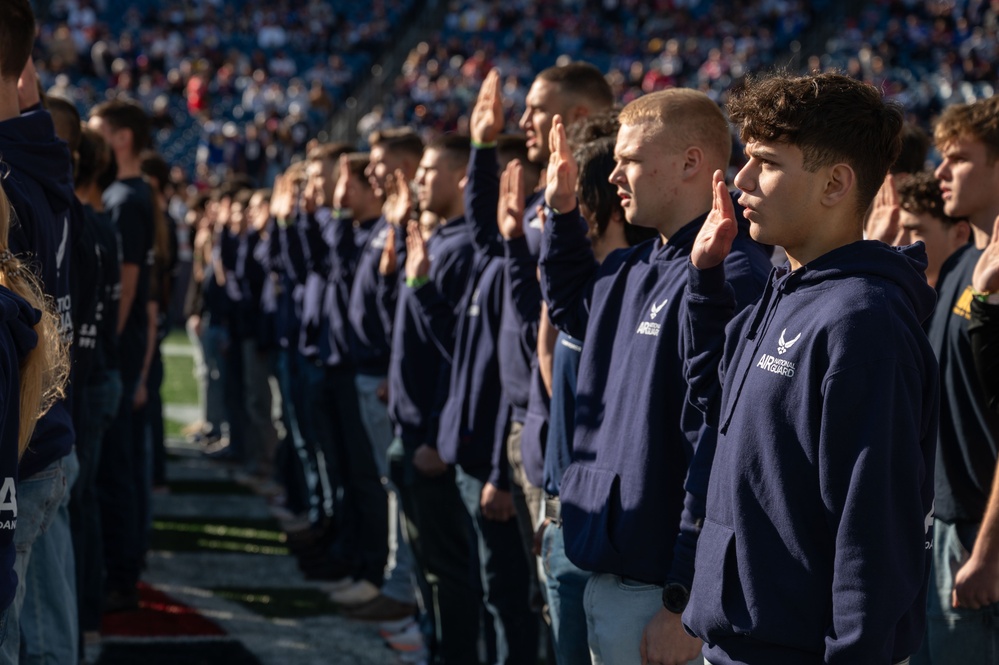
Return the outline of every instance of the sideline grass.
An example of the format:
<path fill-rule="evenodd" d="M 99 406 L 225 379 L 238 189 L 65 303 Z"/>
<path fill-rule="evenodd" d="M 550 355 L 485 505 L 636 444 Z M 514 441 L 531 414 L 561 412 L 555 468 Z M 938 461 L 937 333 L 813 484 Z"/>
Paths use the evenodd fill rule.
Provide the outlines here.
<path fill-rule="evenodd" d="M 164 404 L 183 405 L 196 405 L 198 401 L 197 384 L 193 375 L 194 363 L 193 358 L 187 354 L 163 353 L 164 379 L 161 389 L 161 397 Z M 179 330 L 173 330 L 164 341 L 164 344 L 176 347 L 190 348 L 190 342 L 184 332 Z M 190 423 L 180 422 L 167 418 L 164 423 L 167 436 L 182 436 L 181 430 Z"/>

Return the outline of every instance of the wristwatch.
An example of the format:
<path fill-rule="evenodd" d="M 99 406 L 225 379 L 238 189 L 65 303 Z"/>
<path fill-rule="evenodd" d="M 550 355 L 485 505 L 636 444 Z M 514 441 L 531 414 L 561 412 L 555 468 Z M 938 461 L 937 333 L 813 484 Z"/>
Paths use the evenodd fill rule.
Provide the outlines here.
<path fill-rule="evenodd" d="M 689 589 L 682 584 L 673 582 L 665 584 L 662 594 L 662 600 L 664 608 L 675 614 L 682 614 L 688 604 L 690 593 Z"/>

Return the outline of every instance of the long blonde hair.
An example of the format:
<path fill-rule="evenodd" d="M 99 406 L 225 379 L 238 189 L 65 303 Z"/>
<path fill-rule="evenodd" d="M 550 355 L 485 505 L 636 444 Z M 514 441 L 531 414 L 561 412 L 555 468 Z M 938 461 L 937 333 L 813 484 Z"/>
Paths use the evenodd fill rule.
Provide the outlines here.
<path fill-rule="evenodd" d="M 51 298 L 44 294 L 39 280 L 21 260 L 9 252 L 8 245 L 8 235 L 12 213 L 11 205 L 2 187 L 0 187 L 0 284 L 22 298 L 41 313 L 40 319 L 33 327 L 38 337 L 36 346 L 22 359 L 20 369 L 20 413 L 18 437 L 18 459 L 22 456 L 27 448 L 38 419 L 58 400 L 64 397 L 70 366 L 68 345 L 59 334 L 58 320 Z"/>

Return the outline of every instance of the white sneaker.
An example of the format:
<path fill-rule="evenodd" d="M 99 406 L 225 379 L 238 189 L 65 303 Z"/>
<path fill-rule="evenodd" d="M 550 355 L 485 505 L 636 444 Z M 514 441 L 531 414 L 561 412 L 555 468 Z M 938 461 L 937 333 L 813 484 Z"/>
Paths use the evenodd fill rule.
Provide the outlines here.
<path fill-rule="evenodd" d="M 379 588 L 366 580 L 359 580 L 353 584 L 344 588 L 330 593 L 330 599 L 335 603 L 340 605 L 351 606 L 361 605 L 369 602 L 375 599 L 379 594 Z"/>

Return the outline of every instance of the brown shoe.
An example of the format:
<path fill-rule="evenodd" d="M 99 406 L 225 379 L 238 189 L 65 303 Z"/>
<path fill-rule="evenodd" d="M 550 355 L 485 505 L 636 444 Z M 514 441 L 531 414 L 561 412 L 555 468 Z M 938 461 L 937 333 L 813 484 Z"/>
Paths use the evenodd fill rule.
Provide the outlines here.
<path fill-rule="evenodd" d="M 348 618 L 365 621 L 392 621 L 412 617 L 418 609 L 415 605 L 401 602 L 380 593 L 374 599 L 362 605 L 342 611 Z"/>

